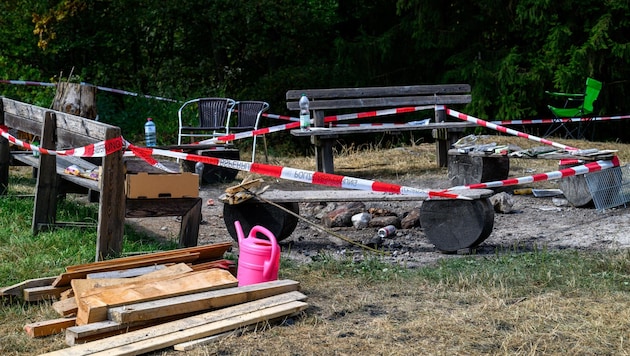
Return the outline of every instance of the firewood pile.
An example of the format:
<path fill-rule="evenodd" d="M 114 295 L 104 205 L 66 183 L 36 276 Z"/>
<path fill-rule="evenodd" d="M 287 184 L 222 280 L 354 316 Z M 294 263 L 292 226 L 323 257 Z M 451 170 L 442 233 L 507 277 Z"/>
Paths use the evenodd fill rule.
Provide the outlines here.
<path fill-rule="evenodd" d="M 13 297 L 32 302 L 54 299 L 52 307 L 61 316 L 56 319 L 46 320 L 25 325 L 24 330 L 31 337 L 41 337 L 64 332 L 66 343 L 71 346 L 45 355 L 87 355 L 105 352 L 109 355 L 135 355 L 170 347 L 180 350 L 186 350 L 201 343 L 208 342 L 227 332 L 265 321 L 280 319 L 306 310 L 306 296 L 299 292 L 299 283 L 291 280 L 279 280 L 238 287 L 234 262 L 222 258 L 232 243 L 220 243 L 115 259 L 66 267 L 66 271 L 59 276 L 29 280 L 0 289 L 0 297 Z"/>

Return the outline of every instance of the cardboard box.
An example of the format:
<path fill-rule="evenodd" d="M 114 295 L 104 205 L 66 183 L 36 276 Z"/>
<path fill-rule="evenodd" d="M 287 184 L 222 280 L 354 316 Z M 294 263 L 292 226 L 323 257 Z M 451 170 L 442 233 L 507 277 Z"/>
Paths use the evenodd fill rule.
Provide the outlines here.
<path fill-rule="evenodd" d="M 152 174 L 144 172 L 126 175 L 125 190 L 126 196 L 133 199 L 144 198 L 172 198 L 195 197 L 199 197 L 199 179 L 197 174 L 187 172 L 176 174 Z"/>

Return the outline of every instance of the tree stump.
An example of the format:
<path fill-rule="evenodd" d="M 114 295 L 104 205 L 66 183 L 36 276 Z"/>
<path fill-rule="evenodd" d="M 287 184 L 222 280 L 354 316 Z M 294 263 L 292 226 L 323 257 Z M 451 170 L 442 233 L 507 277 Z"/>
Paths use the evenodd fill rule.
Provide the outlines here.
<path fill-rule="evenodd" d="M 92 119 L 96 119 L 97 115 L 96 98 L 97 89 L 96 86 L 76 83 L 62 82 L 58 82 L 57 88 L 53 103 L 52 109 L 58 111 L 82 117 Z"/>
<path fill-rule="evenodd" d="M 449 150 L 448 155 L 448 176 L 451 186 L 459 186 L 478 183 L 504 180 L 508 178 L 509 171 L 509 158 L 506 156 L 489 156 L 481 154 L 470 153 L 466 154 L 458 153 L 457 150 Z"/>
<path fill-rule="evenodd" d="M 494 209 L 488 198 L 469 200 L 428 200 L 423 202 L 420 208 L 420 223 L 428 240 L 441 252 L 452 253 L 462 249 L 475 247 L 484 241 L 492 232 L 494 221 Z"/>

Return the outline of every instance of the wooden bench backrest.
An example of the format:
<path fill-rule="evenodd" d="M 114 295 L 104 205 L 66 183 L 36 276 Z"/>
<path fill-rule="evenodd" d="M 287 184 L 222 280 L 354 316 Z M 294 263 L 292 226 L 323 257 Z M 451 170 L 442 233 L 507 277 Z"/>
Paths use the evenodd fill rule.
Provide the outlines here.
<path fill-rule="evenodd" d="M 287 106 L 288 110 L 299 110 L 298 102 L 302 94 L 306 94 L 310 101 L 309 109 L 314 110 L 357 108 L 394 107 L 428 105 L 465 104 L 471 102 L 470 85 L 466 84 L 447 84 L 443 85 L 426 85 L 404 86 L 378 87 L 351 88 L 312 89 L 292 90 L 286 91 Z"/>
<path fill-rule="evenodd" d="M 4 114 L 4 124 L 10 128 L 14 128 L 27 133 L 37 136 L 41 135 L 44 121 L 47 113 L 55 115 L 57 148 L 75 148 L 102 141 L 112 137 L 116 130 L 120 136 L 120 129 L 115 126 L 89 119 L 17 101 L 2 97 L 2 103 Z"/>

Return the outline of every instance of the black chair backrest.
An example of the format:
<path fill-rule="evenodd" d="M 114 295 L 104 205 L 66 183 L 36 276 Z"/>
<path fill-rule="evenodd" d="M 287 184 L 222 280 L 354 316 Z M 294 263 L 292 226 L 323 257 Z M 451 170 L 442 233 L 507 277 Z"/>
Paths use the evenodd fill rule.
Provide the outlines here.
<path fill-rule="evenodd" d="M 226 127 L 228 115 L 233 106 L 231 99 L 219 98 L 201 98 L 198 103 L 200 127 L 203 128 L 217 129 Z"/>
<path fill-rule="evenodd" d="M 265 111 L 269 106 L 269 104 L 263 101 L 238 101 L 237 104 L 237 123 L 234 128 L 243 130 L 250 129 L 256 129 L 258 124 L 258 120 L 261 113 Z"/>

